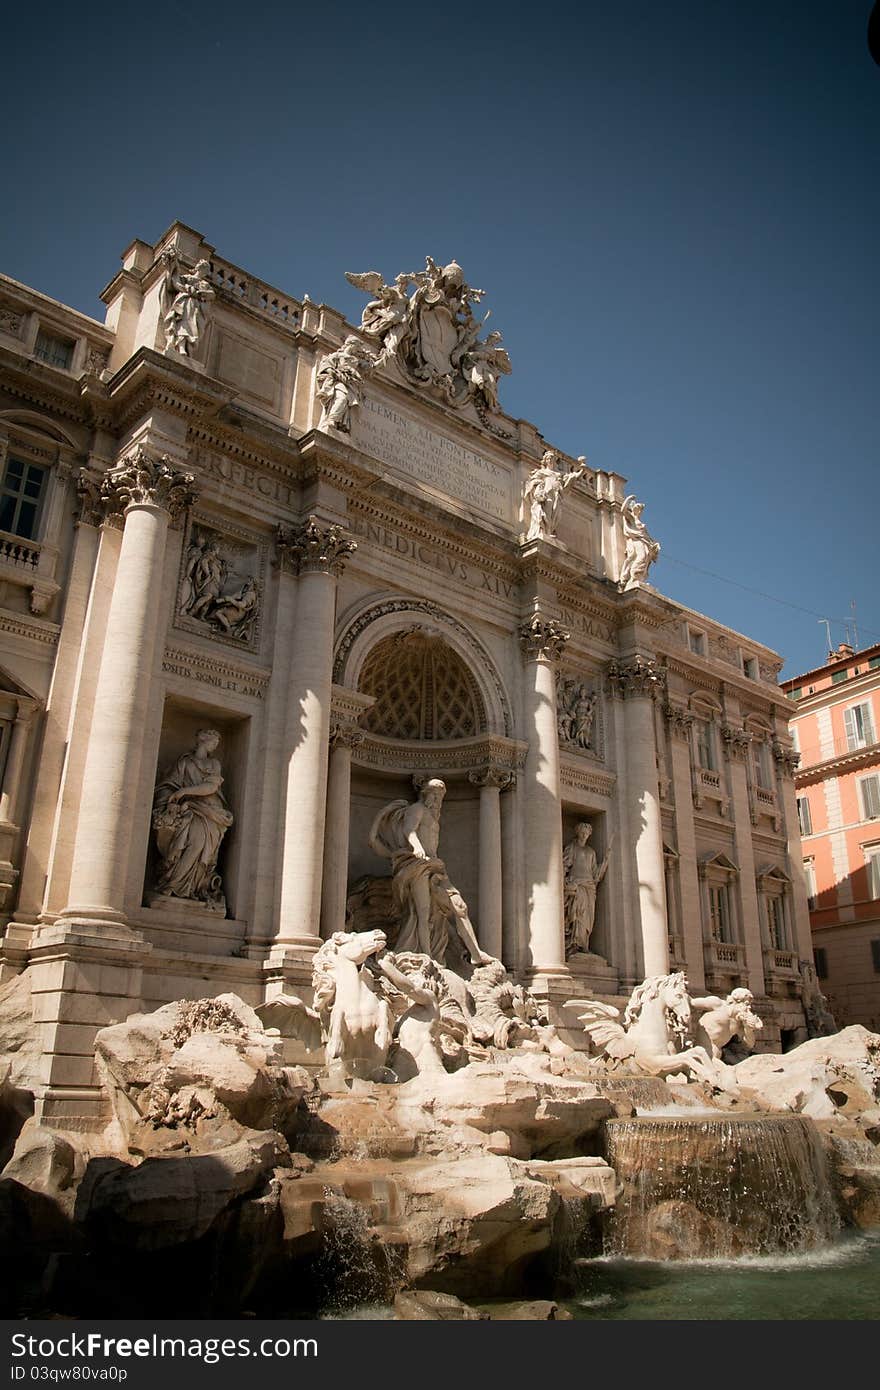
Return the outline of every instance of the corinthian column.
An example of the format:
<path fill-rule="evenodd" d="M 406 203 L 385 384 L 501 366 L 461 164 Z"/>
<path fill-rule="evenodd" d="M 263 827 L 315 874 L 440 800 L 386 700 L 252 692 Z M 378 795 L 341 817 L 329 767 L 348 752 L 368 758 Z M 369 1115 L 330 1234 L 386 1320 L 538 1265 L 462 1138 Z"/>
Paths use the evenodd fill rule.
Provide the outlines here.
<path fill-rule="evenodd" d="M 669 964 L 664 862 L 657 767 L 653 701 L 663 690 L 663 679 L 655 661 L 638 655 L 623 661 L 612 661 L 607 669 L 611 694 L 622 701 L 626 770 L 624 801 L 630 845 L 634 853 L 644 977 L 668 974 Z"/>
<path fill-rule="evenodd" d="M 279 545 L 298 574 L 296 622 L 292 647 L 285 757 L 286 782 L 279 925 L 274 944 L 314 947 L 320 944 L 320 917 L 331 702 L 332 665 L 337 581 L 346 559 L 357 547 L 340 525 L 323 525 L 313 516 L 301 527 L 280 529 Z"/>
<path fill-rule="evenodd" d="M 84 768 L 80 808 L 67 903 L 61 918 L 125 925 L 124 896 L 135 804 L 140 744 L 146 722 L 158 627 L 165 617 L 156 599 L 160 592 L 168 526 L 194 501 L 193 477 L 176 470 L 168 456 L 158 458 L 141 446 L 105 476 L 101 493 L 108 512 L 124 515 L 124 529 L 97 682 L 91 732 Z"/>
<path fill-rule="evenodd" d="M 505 770 L 490 766 L 469 772 L 469 781 L 480 788 L 479 819 L 479 894 L 478 940 L 483 950 L 498 960 L 502 958 L 502 897 L 503 885 L 502 862 L 502 841 L 500 793 L 512 784 L 513 774 Z"/>
<path fill-rule="evenodd" d="M 350 815 L 351 763 L 352 749 L 360 744 L 365 736 L 364 731 L 349 722 L 339 721 L 331 728 L 321 911 L 321 935 L 326 940 L 336 931 L 344 929 L 347 892 Z"/>
<path fill-rule="evenodd" d="M 529 903 L 528 931 L 532 973 L 567 975 L 565 961 L 563 895 L 562 828 L 557 723 L 555 666 L 570 635 L 556 622 L 536 614 L 520 627 L 520 641 L 524 659 L 524 708 L 529 743 L 523 778 L 526 883 Z"/>

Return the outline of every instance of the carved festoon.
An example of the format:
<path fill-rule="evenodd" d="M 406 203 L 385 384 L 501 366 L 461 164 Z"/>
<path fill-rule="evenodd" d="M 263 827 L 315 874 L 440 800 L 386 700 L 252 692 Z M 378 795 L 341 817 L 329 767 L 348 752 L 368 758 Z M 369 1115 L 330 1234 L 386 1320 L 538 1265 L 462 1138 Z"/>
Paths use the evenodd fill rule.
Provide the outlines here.
<path fill-rule="evenodd" d="M 498 412 L 497 377 L 511 372 L 510 361 L 497 330 L 480 337 L 486 319 L 478 320 L 473 310 L 485 293 L 466 285 L 460 266 L 454 261 L 443 267 L 427 256 L 425 270 L 401 274 L 389 285 L 377 271 L 345 275 L 351 284 L 373 296 L 362 313 L 361 332 L 382 344 L 377 363 L 394 361 L 406 379 L 415 384 L 429 386 L 451 405 L 460 406 L 472 401 L 480 415 Z"/>
<path fill-rule="evenodd" d="M 541 618 L 540 614 L 535 614 L 521 625 L 519 631 L 519 639 L 524 658 L 529 661 L 542 659 L 554 662 L 559 660 L 566 644 L 570 639 L 570 634 L 557 620 Z"/>
<path fill-rule="evenodd" d="M 297 574 L 312 571 L 340 574 L 348 557 L 357 549 L 357 545 L 343 526 L 336 524 L 322 525 L 315 516 L 310 516 L 305 524 L 298 526 L 279 525 L 276 535 L 276 544 L 280 565 L 285 569 Z"/>
<path fill-rule="evenodd" d="M 650 536 L 646 526 L 641 518 L 645 506 L 630 495 L 622 503 L 622 518 L 625 554 L 620 576 L 619 585 L 622 592 L 630 590 L 645 582 L 651 565 L 657 558 L 660 552 L 660 544 Z"/>
<path fill-rule="evenodd" d="M 177 469 L 168 455 L 157 456 L 152 454 L 143 446 L 139 446 L 105 476 L 102 484 L 101 495 L 108 512 L 123 514 L 130 505 L 154 505 L 168 512 L 173 522 L 178 521 L 195 500 L 196 494 L 194 477 Z"/>
<path fill-rule="evenodd" d="M 612 660 L 607 671 L 609 686 L 612 694 L 619 698 L 651 697 L 656 698 L 663 693 L 665 686 L 664 672 L 655 660 L 639 656 L 624 661 Z"/>

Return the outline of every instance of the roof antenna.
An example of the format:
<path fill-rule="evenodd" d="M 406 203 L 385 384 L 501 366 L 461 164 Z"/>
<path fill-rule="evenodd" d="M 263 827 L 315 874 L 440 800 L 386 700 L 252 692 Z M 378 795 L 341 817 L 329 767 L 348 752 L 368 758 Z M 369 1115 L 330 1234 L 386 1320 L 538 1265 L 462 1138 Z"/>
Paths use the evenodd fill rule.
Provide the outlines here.
<path fill-rule="evenodd" d="M 856 601 L 853 599 L 850 604 L 852 615 L 852 623 L 855 649 L 858 651 L 860 647 L 860 644 L 856 622 Z"/>
<path fill-rule="evenodd" d="M 824 623 L 826 628 L 828 659 L 832 658 L 834 654 L 832 647 L 832 642 L 830 626 L 830 621 L 826 618 L 821 618 L 817 621 L 821 624 Z"/>

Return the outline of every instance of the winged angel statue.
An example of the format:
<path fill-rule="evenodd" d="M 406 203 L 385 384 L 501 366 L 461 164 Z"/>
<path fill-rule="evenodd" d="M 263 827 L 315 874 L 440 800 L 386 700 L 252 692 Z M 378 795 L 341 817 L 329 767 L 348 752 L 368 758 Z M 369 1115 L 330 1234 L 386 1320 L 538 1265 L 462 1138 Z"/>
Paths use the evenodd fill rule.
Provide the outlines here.
<path fill-rule="evenodd" d="M 485 293 L 466 284 L 461 268 L 455 261 L 441 267 L 429 256 L 424 270 L 399 275 L 388 285 L 379 272 L 345 273 L 350 284 L 373 296 L 362 312 L 361 333 L 382 343 L 377 365 L 394 360 L 407 380 L 437 388 L 448 402 L 459 407 L 472 400 L 479 414 L 499 413 L 498 378 L 511 372 L 510 360 L 499 331 L 489 332 L 483 340 L 479 338 L 490 313 L 478 320 L 473 310 Z"/>

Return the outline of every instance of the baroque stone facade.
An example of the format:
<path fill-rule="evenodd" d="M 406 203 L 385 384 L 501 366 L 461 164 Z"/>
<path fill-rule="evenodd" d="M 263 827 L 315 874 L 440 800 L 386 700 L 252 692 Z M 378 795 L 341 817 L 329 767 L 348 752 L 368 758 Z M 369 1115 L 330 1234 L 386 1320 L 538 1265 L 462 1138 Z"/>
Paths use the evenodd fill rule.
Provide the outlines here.
<path fill-rule="evenodd" d="M 197 232 L 177 223 L 154 245 L 133 241 L 105 292 L 105 324 L 0 278 L 0 466 L 4 482 L 0 551 L 0 903 L 4 978 L 28 969 L 44 1042 L 37 1102 L 46 1120 L 87 1127 L 99 1118 L 92 1044 L 97 1027 L 175 1000 L 233 991 L 255 1007 L 285 991 L 308 999 L 315 951 L 345 926 L 352 887 L 389 877 L 369 838 L 377 812 L 435 778 L 446 785 L 439 854 L 484 954 L 503 961 L 572 1041 L 584 1037 L 560 1007 L 569 998 L 623 997 L 646 976 L 684 967 L 694 992 L 752 990 L 769 1048 L 805 1035 L 801 962 L 812 957 L 784 700 L 774 653 L 663 597 L 646 580 L 658 549 L 621 477 L 550 448 L 534 426 L 506 416 L 498 394 L 511 365 L 497 331 L 481 337 L 480 298 L 454 262 L 398 276 L 390 285 L 375 271 L 349 277 L 372 297 L 357 328 L 331 308 L 295 300 L 226 261 Z M 604 870 L 574 927 L 571 843 L 588 840 Z"/>

